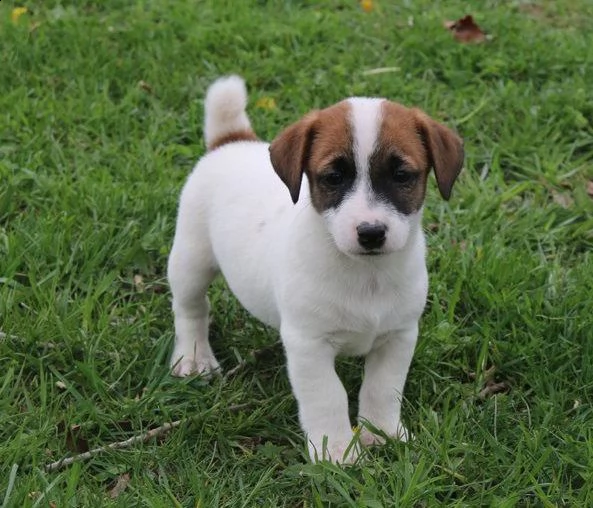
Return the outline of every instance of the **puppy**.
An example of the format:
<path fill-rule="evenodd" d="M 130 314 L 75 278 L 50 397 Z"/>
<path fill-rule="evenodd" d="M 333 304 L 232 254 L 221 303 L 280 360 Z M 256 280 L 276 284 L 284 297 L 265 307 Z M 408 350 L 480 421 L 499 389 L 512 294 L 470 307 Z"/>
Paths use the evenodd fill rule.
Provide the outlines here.
<path fill-rule="evenodd" d="M 282 132 L 271 144 L 257 140 L 246 114 L 247 96 L 243 80 L 236 76 L 221 78 L 210 86 L 205 103 L 205 137 L 208 153 L 199 161 L 187 181 L 181 195 L 175 236 L 167 270 L 173 297 L 176 338 L 171 364 L 174 376 L 207 375 L 220 368 L 208 341 L 209 307 L 207 288 L 220 271 L 243 306 L 261 321 L 279 330 L 286 354 L 290 382 L 299 407 L 300 422 L 308 440 L 311 459 L 353 462 L 363 446 L 381 442 L 364 424 L 404 441 L 409 435 L 400 419 L 401 396 L 417 339 L 419 321 L 427 296 L 427 275 L 421 218 L 428 174 L 433 167 L 441 195 L 447 200 L 463 162 L 462 141 L 457 135 L 422 112 L 381 98 L 350 98 L 325 109 L 311 112 Z M 347 395 L 333 365 L 338 354 L 366 356 L 364 377 L 360 391 L 358 421 L 364 426 L 355 440 L 348 412 Z"/>

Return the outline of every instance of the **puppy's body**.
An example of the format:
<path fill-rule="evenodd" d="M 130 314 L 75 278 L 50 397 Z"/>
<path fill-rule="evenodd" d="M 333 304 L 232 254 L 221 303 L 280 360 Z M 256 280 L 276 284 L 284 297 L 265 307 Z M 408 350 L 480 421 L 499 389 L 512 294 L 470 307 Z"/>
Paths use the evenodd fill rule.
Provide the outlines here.
<path fill-rule="evenodd" d="M 360 394 L 359 418 L 395 437 L 407 437 L 399 418 L 401 396 L 417 337 L 418 321 L 425 304 L 427 289 L 424 236 L 421 229 L 422 199 L 431 156 L 418 138 L 402 139 L 395 152 L 382 140 L 391 106 L 403 107 L 377 99 L 351 99 L 310 116 L 285 131 L 271 146 L 255 140 L 244 110 L 246 99 L 243 82 L 234 77 L 214 83 L 206 100 L 206 141 L 213 150 L 201 159 L 190 176 L 181 195 L 176 233 L 169 264 L 177 340 L 171 363 L 175 374 L 182 376 L 219 368 L 208 341 L 208 313 L 207 288 L 217 273 L 222 272 L 231 290 L 248 311 L 265 323 L 280 330 L 287 357 L 290 380 L 299 405 L 300 420 L 308 438 L 312 457 L 327 452 L 333 460 L 353 460 L 357 447 L 344 457 L 352 437 L 346 393 L 333 368 L 336 354 L 366 355 L 365 376 Z M 414 174 L 413 184 L 393 185 L 381 158 L 395 157 L 406 162 L 406 172 Z M 462 162 L 455 160 L 454 176 L 440 175 L 447 194 Z M 363 428 L 361 442 L 368 445 L 377 439 Z"/>

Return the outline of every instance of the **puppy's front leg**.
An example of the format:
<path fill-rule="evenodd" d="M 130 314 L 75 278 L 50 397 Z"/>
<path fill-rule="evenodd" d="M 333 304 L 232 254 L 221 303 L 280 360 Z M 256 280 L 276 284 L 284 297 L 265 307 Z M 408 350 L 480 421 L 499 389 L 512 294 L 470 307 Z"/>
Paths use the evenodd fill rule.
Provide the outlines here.
<path fill-rule="evenodd" d="M 327 459 L 337 462 L 350 463 L 356 459 L 358 451 L 356 444 L 350 447 L 353 435 L 349 418 L 347 394 L 335 370 L 334 364 L 336 352 L 325 338 L 305 338 L 296 330 L 287 330 L 283 325 L 282 336 L 287 357 L 288 372 L 293 391 L 298 403 L 301 426 L 307 435 L 310 458 L 315 461 Z"/>
<path fill-rule="evenodd" d="M 366 421 L 390 436 L 406 441 L 409 437 L 408 432 L 401 423 L 400 418 L 401 402 L 406 378 L 413 355 L 418 333 L 418 327 L 416 325 L 408 329 L 390 332 L 383 337 L 381 342 L 377 348 L 370 351 L 366 358 L 365 365 L 364 377 L 359 396 L 359 421 L 362 425 Z M 363 445 L 378 444 L 382 442 L 381 438 L 373 434 L 366 427 L 361 430 L 361 441 Z"/>

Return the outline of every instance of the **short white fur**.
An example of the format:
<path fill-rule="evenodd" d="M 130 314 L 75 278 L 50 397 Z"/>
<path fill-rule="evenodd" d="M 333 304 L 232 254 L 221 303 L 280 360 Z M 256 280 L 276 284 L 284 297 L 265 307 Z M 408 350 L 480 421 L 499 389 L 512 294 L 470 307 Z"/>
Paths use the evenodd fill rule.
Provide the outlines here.
<path fill-rule="evenodd" d="M 374 202 L 369 182 L 360 180 L 356 191 L 333 216 L 320 216 L 311 205 L 307 181 L 304 177 L 299 201 L 294 206 L 287 191 L 271 166 L 267 142 L 235 142 L 221 147 L 203 156 L 189 177 L 181 195 L 175 236 L 167 270 L 173 296 L 176 340 L 171 362 L 174 375 L 208 374 L 220 368 L 208 341 L 208 287 L 219 271 L 244 307 L 260 320 L 279 329 L 286 354 L 290 381 L 298 404 L 301 425 L 306 434 L 312 460 L 327 458 L 339 462 L 351 462 L 358 456 L 361 446 L 382 441 L 364 426 L 359 439 L 345 454 L 353 438 L 346 392 L 333 366 L 337 354 L 365 355 L 365 373 L 359 397 L 359 423 L 368 422 L 388 435 L 405 440 L 408 434 L 400 419 L 401 396 L 417 338 L 419 319 L 425 305 L 427 290 L 424 237 L 420 225 L 421 211 L 406 220 L 389 207 Z M 246 98 L 243 82 L 238 78 L 213 83 L 206 98 L 205 136 L 207 141 L 250 125 L 244 110 Z M 367 168 L 359 178 L 368 179 L 368 157 L 377 138 L 380 118 L 379 100 L 351 100 L 356 154 L 360 167 Z M 389 240 L 382 256 L 355 256 L 351 225 L 376 218 L 387 222 L 393 239 Z"/>

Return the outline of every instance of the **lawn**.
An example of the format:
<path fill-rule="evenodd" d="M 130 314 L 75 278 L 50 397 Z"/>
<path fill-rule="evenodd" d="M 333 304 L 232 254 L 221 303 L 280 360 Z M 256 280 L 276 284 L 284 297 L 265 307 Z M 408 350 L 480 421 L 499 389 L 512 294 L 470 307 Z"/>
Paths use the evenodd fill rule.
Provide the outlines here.
<path fill-rule="evenodd" d="M 354 0 L 300 1 L 161 0 L 33 1 L 0 3 L 0 502 L 5 506 L 197 506 L 201 507 L 278 506 L 430 507 L 435 506 L 593 506 L 593 5 L 589 0 L 373 1 L 362 6 Z M 205 151 L 201 131 L 203 96 L 209 82 L 230 71 L 244 75 L 250 90 L 250 115 L 258 135 L 269 139 L 311 108 L 326 106 L 350 95 L 384 96 L 421 108 L 458 131 L 465 138 L 466 164 L 449 203 L 441 200 L 431 176 L 425 212 L 431 286 L 416 353 L 406 388 L 403 417 L 416 439 L 370 450 L 361 465 L 345 468 L 327 464 L 308 465 L 277 334 L 248 316 L 220 281 L 212 288 L 214 349 L 227 375 L 211 381 L 171 378 L 167 365 L 174 334 L 165 268 L 172 239 L 178 194 L 195 160 Z M 169 432 L 47 471 L 48 463 L 141 435 L 168 422 L 179 422 Z M 461 44 L 442 24 L 470 13 L 489 36 L 483 44 Z M 337 367 L 354 399 L 361 376 L 360 359 L 345 359 Z"/>

